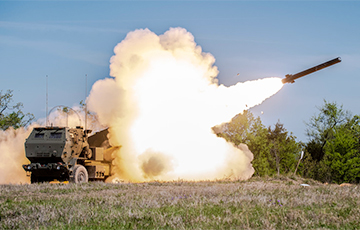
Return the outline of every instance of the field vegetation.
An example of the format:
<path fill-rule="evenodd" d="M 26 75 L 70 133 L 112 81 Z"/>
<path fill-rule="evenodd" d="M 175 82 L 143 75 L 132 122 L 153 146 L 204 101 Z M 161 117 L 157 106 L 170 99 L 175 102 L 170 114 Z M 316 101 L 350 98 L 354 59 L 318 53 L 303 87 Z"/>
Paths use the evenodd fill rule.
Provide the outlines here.
<path fill-rule="evenodd" d="M 0 185 L 0 229 L 315 229 L 356 229 L 360 224 L 360 198 L 358 185 L 344 186 L 325 184 L 296 177 L 255 177 L 247 181 L 205 181 L 197 182 L 185 181 L 111 184 L 99 183 L 73 184 L 52 184 Z M 311 186 L 303 186 L 304 182 Z"/>

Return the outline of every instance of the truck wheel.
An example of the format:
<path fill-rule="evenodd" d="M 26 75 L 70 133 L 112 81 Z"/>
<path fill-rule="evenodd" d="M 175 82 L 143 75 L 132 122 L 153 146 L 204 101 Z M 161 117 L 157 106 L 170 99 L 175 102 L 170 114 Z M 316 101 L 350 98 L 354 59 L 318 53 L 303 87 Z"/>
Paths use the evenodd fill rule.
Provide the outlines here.
<path fill-rule="evenodd" d="M 88 181 L 88 173 L 85 167 L 81 165 L 76 165 L 74 168 L 73 172 L 73 176 L 71 177 L 70 178 L 71 182 L 76 183 L 87 183 Z"/>

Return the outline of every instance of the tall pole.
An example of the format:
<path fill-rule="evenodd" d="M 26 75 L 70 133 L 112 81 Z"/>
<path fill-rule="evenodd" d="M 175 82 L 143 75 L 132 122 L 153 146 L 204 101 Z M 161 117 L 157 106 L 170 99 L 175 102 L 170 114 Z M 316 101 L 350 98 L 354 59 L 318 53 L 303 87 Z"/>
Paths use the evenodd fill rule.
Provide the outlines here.
<path fill-rule="evenodd" d="M 302 160 L 304 154 L 304 150 L 303 152 L 302 150 L 301 155 L 299 159 L 295 170 L 293 175 L 296 175 L 297 170 L 301 160 Z"/>
<path fill-rule="evenodd" d="M 48 75 L 46 75 L 46 128 L 48 125 Z"/>
<path fill-rule="evenodd" d="M 84 99 L 85 105 L 85 133 L 87 129 L 87 104 L 86 100 L 87 92 L 87 74 L 85 74 L 86 79 L 84 80 L 86 80 L 85 85 L 85 101 Z"/>

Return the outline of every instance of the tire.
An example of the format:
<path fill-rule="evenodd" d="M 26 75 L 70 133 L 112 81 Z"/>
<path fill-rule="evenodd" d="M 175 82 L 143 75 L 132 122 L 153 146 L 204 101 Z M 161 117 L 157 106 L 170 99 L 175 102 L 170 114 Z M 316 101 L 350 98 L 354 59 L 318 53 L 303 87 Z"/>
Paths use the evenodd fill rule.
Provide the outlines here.
<path fill-rule="evenodd" d="M 74 183 L 87 183 L 88 181 L 88 173 L 85 167 L 81 165 L 76 165 L 74 168 L 72 175 L 70 178 L 70 181 Z"/>

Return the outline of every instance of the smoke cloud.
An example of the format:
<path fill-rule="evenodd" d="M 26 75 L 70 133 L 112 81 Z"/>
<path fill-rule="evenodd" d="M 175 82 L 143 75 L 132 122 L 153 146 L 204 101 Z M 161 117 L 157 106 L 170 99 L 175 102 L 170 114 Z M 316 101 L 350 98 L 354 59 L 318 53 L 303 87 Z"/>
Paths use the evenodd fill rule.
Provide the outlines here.
<path fill-rule="evenodd" d="M 94 84 L 87 101 L 88 108 L 97 114 L 101 123 L 109 127 L 109 139 L 112 146 L 122 146 L 118 151 L 114 152 L 114 175 L 111 179 L 118 178 L 130 181 L 189 179 L 193 180 L 206 179 L 217 179 L 228 177 L 235 179 L 247 179 L 252 176 L 254 170 L 251 164 L 253 157 L 246 145 L 235 146 L 216 136 L 212 131 L 212 127 L 228 121 L 239 112 L 259 104 L 264 100 L 279 91 L 282 87 L 281 78 L 270 78 L 240 83 L 230 87 L 219 85 L 217 80 L 218 70 L 214 64 L 215 59 L 211 54 L 202 52 L 202 48 L 195 43 L 193 35 L 182 28 L 172 28 L 159 36 L 147 29 L 138 30 L 128 33 L 125 39 L 114 48 L 115 55 L 110 60 L 110 74 L 113 78 L 100 80 Z"/>
<path fill-rule="evenodd" d="M 29 127 L 29 129 L 20 128 L 15 130 L 12 127 L 5 131 L 0 130 L 0 159 L 1 157 L 0 166 L 0 174 L 1 172 L 0 180 L 0 184 L 13 183 L 29 183 L 30 181 L 29 177 L 27 177 L 25 172 L 23 168 L 22 169 L 22 164 L 27 164 L 29 162 L 25 155 L 24 144 L 25 140 L 30 133 L 32 127 Z"/>

